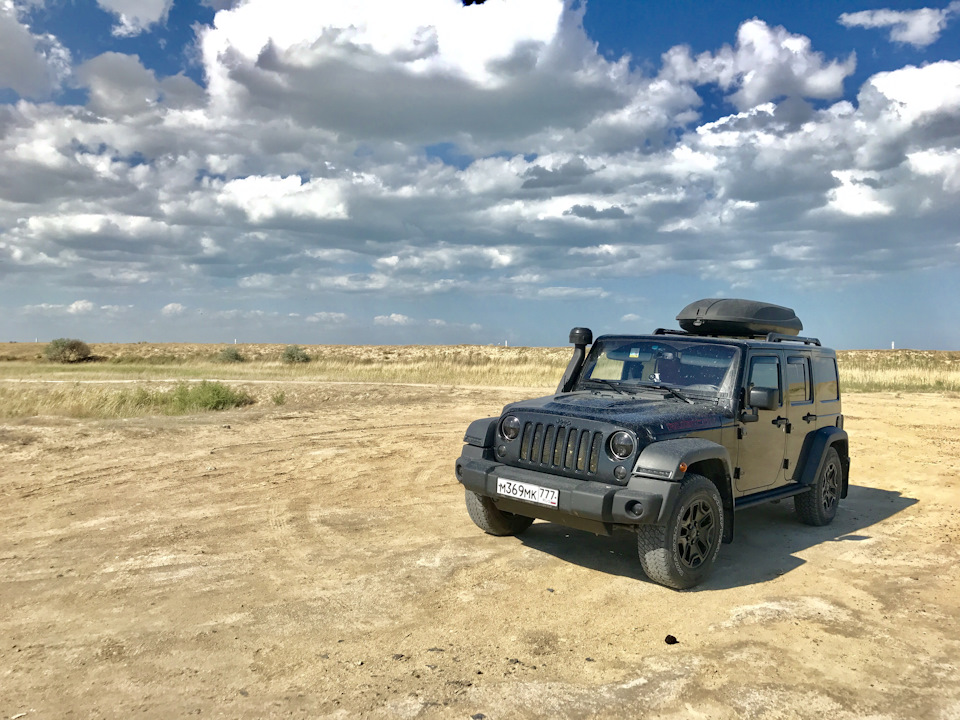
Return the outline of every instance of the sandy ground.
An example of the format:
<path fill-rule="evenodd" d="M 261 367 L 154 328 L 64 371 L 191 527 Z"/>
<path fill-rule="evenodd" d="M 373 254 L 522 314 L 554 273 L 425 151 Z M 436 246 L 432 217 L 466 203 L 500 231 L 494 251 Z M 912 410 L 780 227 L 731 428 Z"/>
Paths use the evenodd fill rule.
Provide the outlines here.
<path fill-rule="evenodd" d="M 853 486 L 833 525 L 815 529 L 797 523 L 789 502 L 750 509 L 737 514 L 737 540 L 722 549 L 715 577 L 695 591 L 674 592 L 644 579 L 631 534 L 603 538 L 539 522 L 520 538 L 487 537 L 470 523 L 452 470 L 467 423 L 529 393 L 519 391 L 352 385 L 291 389 L 289 404 L 172 420 L 72 421 L 43 418 L 0 425 L 0 498 L 4 506 L 0 553 L 0 717 L 203 717 L 698 718 L 960 718 L 960 402 L 941 396 L 848 395 L 843 401 L 852 444 Z"/>

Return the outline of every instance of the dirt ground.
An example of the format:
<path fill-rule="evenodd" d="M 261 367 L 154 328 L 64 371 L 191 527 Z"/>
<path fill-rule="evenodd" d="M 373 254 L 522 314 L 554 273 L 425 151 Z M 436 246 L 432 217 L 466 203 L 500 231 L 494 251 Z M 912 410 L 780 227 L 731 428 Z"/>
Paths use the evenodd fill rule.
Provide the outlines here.
<path fill-rule="evenodd" d="M 292 389 L 287 404 L 185 418 L 112 421 L 37 419 L 0 424 L 0 717 L 433 718 L 919 718 L 960 719 L 960 401 L 941 396 L 847 395 L 844 406 L 852 447 L 852 487 L 832 526 L 812 529 L 796 521 L 790 501 L 745 510 L 737 515 L 737 539 L 722 549 L 714 578 L 696 590 L 676 593 L 644 579 L 630 534 L 605 538 L 538 522 L 522 538 L 487 537 L 470 522 L 452 472 L 466 426 L 528 391 L 321 384 Z"/>

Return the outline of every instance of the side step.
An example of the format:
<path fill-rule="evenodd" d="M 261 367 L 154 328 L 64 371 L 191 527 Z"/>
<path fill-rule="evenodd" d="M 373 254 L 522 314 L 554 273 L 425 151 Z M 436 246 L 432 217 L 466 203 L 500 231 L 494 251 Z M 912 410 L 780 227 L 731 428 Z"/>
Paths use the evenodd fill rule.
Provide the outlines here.
<path fill-rule="evenodd" d="M 807 492 L 811 490 L 812 485 L 800 485 L 792 482 L 792 484 L 766 491 L 735 499 L 735 510 L 737 510 L 771 501 L 793 496 Z"/>

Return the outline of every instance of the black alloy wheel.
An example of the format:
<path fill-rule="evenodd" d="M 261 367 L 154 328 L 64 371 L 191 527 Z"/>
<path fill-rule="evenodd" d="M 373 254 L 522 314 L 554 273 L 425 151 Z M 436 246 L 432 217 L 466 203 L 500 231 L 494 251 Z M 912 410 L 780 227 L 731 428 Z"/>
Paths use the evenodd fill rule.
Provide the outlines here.
<path fill-rule="evenodd" d="M 718 520 L 716 511 L 705 499 L 699 498 L 682 510 L 680 521 L 677 550 L 680 561 L 685 567 L 694 570 L 702 566 L 710 556 L 718 541 Z"/>

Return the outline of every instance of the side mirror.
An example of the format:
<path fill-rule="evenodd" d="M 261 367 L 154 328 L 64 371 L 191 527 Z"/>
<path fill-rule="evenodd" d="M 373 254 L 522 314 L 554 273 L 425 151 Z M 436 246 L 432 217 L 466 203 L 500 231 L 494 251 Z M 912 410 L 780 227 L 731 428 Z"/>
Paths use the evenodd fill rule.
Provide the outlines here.
<path fill-rule="evenodd" d="M 763 388 L 751 387 L 749 391 L 748 400 L 747 404 L 754 409 L 771 410 L 776 410 L 779 406 L 779 390 L 774 388 Z"/>

